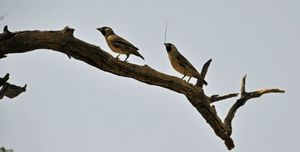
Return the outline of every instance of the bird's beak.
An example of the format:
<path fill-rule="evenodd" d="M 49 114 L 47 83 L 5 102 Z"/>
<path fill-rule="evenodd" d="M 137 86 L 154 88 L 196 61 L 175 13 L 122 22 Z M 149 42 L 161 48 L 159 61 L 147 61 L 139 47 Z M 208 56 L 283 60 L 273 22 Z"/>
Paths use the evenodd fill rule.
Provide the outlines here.
<path fill-rule="evenodd" d="M 105 32 L 103 27 L 101 28 L 97 28 L 98 32 L 99 30 L 104 36 L 105 34 Z"/>
<path fill-rule="evenodd" d="M 164 43 L 164 44 L 166 48 L 170 45 L 168 43 Z"/>
<path fill-rule="evenodd" d="M 166 49 L 168 53 L 171 49 L 170 43 L 164 43 L 164 44 L 166 48 Z"/>

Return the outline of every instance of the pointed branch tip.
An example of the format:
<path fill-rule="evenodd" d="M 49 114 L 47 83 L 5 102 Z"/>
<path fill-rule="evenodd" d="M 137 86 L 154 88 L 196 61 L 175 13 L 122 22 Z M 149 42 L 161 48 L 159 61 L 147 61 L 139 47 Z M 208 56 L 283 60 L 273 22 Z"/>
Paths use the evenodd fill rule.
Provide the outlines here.
<path fill-rule="evenodd" d="M 8 81 L 9 77 L 9 73 L 8 73 L 2 78 L 0 78 L 0 88 L 2 86 Z"/>
<path fill-rule="evenodd" d="M 285 93 L 285 90 L 280 89 L 276 88 L 274 89 L 265 89 L 256 91 L 256 93 L 263 95 L 263 94 L 272 93 Z"/>
<path fill-rule="evenodd" d="M 240 88 L 241 95 L 247 94 L 246 93 L 246 88 L 245 90 L 246 80 L 247 74 L 242 78 L 241 85 L 241 90 Z"/>
<path fill-rule="evenodd" d="M 7 73 L 4 77 L 5 79 L 9 79 L 9 73 Z"/>
<path fill-rule="evenodd" d="M 22 88 L 24 91 L 25 93 L 27 86 L 27 84 L 25 84 Z"/>

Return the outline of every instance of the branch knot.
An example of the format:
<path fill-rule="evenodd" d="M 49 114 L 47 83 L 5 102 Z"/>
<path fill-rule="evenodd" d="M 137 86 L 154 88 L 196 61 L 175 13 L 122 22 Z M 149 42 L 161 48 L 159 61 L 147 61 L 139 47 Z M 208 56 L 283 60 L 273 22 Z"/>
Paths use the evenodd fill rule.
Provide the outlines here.
<path fill-rule="evenodd" d="M 73 32 L 74 34 L 75 29 L 68 27 L 70 26 L 65 26 L 67 27 L 63 27 L 65 28 L 61 31 L 64 33 L 68 34 L 68 35 L 73 37 Z"/>

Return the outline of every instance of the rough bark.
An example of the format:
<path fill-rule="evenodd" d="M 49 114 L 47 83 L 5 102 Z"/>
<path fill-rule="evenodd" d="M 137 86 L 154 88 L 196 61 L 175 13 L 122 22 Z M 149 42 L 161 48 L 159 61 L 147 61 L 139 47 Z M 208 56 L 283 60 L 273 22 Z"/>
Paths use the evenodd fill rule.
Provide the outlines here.
<path fill-rule="evenodd" d="M 78 39 L 73 36 L 74 29 L 66 27 L 62 30 L 54 31 L 31 31 L 11 32 L 5 27 L 3 32 L 0 36 L 0 57 L 5 57 L 6 54 L 19 53 L 23 53 L 40 49 L 46 49 L 56 51 L 67 54 L 69 56 L 86 63 L 101 70 L 115 74 L 124 77 L 132 78 L 136 80 L 150 85 L 154 85 L 169 89 L 178 93 L 185 95 L 189 101 L 204 118 L 214 131 L 216 135 L 222 139 L 229 150 L 234 148 L 234 143 L 230 136 L 232 131 L 231 126 L 231 122 L 235 113 L 240 106 L 233 105 L 228 114 L 224 122 L 219 118 L 214 107 L 211 103 L 233 97 L 235 97 L 239 94 L 236 93 L 223 96 L 214 95 L 209 97 L 205 94 L 202 88 L 203 84 L 199 80 L 195 86 L 179 78 L 159 72 L 146 65 L 143 66 L 121 61 L 115 58 L 97 46 L 88 43 Z M 212 61 L 211 59 L 204 64 L 201 73 L 204 78 Z M 250 99 L 264 93 L 258 91 L 257 93 L 251 93 L 250 97 L 244 97 L 242 94 L 242 101 L 245 102 Z M 283 90 L 279 91 L 283 93 Z M 236 102 L 240 101 L 240 99 Z"/>

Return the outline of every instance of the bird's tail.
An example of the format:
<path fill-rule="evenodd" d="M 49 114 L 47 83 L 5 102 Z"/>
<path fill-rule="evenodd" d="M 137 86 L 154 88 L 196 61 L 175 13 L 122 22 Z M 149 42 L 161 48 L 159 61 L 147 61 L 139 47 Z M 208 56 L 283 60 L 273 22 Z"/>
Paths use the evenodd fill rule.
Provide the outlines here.
<path fill-rule="evenodd" d="M 197 78 L 197 79 L 201 81 L 203 84 L 207 86 L 208 84 L 201 75 Z"/>
<path fill-rule="evenodd" d="M 145 60 L 143 56 L 138 52 L 137 52 L 133 54 L 143 59 L 144 60 Z"/>

